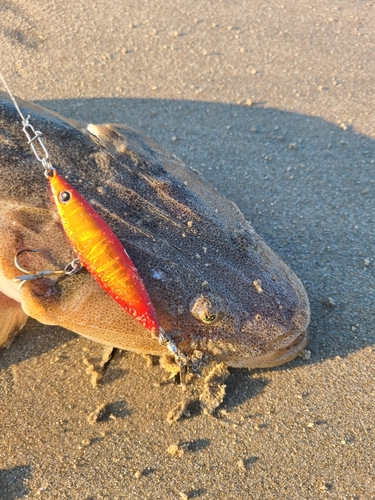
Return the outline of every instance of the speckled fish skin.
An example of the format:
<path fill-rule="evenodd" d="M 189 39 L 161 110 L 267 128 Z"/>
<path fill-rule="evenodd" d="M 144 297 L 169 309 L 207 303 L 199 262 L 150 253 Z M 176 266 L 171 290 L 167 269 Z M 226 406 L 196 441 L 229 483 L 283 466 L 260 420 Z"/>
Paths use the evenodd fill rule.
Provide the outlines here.
<path fill-rule="evenodd" d="M 235 205 L 223 197 L 199 176 L 180 161 L 131 128 L 111 125 L 87 125 L 67 120 L 38 106 L 19 100 L 23 113 L 31 115 L 33 125 L 44 133 L 43 139 L 57 170 L 94 208 L 112 229 L 126 249 L 144 282 L 161 325 L 187 356 L 197 349 L 232 367 L 263 367 L 276 366 L 292 359 L 305 347 L 310 314 L 307 295 L 299 279 L 263 241 Z M 61 268 L 75 256 L 62 228 L 41 167 L 30 151 L 14 107 L 3 92 L 0 96 L 0 342 L 7 345 L 24 323 L 27 314 L 46 324 L 57 324 L 102 343 L 141 353 L 164 354 L 164 350 L 143 326 L 138 323 L 106 294 L 88 272 L 82 271 L 75 275 L 56 279 L 44 278 L 25 284 L 20 292 L 10 280 L 19 274 L 13 263 L 14 254 L 25 248 L 40 249 L 39 254 L 22 254 L 22 264 L 30 270 Z M 13 298 L 11 308 L 5 295 Z"/>

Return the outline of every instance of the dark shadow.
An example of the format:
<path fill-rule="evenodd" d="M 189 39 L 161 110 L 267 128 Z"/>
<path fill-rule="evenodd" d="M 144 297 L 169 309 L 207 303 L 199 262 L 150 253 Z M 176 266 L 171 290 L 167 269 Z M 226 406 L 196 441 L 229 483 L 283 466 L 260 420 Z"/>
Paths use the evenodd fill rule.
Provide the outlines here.
<path fill-rule="evenodd" d="M 142 476 L 147 477 L 151 475 L 155 472 L 156 472 L 157 469 L 155 468 L 147 467 L 149 468 L 145 468 L 142 472 Z"/>
<path fill-rule="evenodd" d="M 200 451 L 206 448 L 210 445 L 211 441 L 208 439 L 198 439 L 196 440 L 190 441 L 186 443 L 185 443 L 188 450 L 194 452 Z"/>
<path fill-rule="evenodd" d="M 255 463 L 259 460 L 259 457 L 255 456 L 252 456 L 248 458 L 243 460 L 243 462 L 244 466 L 247 471 L 251 469 Z"/>
<path fill-rule="evenodd" d="M 108 385 L 116 381 L 117 380 L 121 379 L 125 376 L 128 371 L 121 368 L 112 368 L 106 372 L 101 380 L 99 381 L 100 385 Z"/>
<path fill-rule="evenodd" d="M 31 491 L 23 484 L 27 479 L 31 477 L 31 465 L 22 465 L 24 466 L 19 466 L 9 469 L 4 469 L 0 470 L 0 500 L 13 500 L 21 498 L 27 495 Z"/>
<path fill-rule="evenodd" d="M 124 356 L 126 356 L 126 352 L 116 348 L 114 348 L 109 358 L 105 362 L 103 367 L 103 359 L 98 357 L 89 357 L 88 362 L 92 364 L 97 372 L 101 374 L 98 383 L 101 387 L 102 386 L 108 385 L 124 377 L 128 371 L 122 368 L 119 368 L 118 365 L 119 360 Z"/>
<path fill-rule="evenodd" d="M 126 402 L 124 401 L 118 401 L 108 405 L 108 412 L 116 418 L 125 418 L 131 415 L 131 413 L 130 409 L 126 407 Z"/>
<path fill-rule="evenodd" d="M 351 127 L 339 126 L 318 118 L 265 107 L 259 104 L 248 106 L 221 103 L 128 98 L 93 98 L 40 101 L 42 105 L 67 117 L 95 123 L 106 122 L 125 123 L 143 132 L 191 166 L 201 171 L 205 178 L 239 206 L 258 232 L 303 281 L 309 295 L 312 313 L 309 348 L 313 353 L 309 361 L 296 360 L 286 366 L 288 370 L 302 363 L 315 363 L 338 355 L 344 356 L 375 343 L 375 309 L 370 305 L 375 303 L 375 264 L 373 260 L 375 244 L 375 192 L 374 173 L 375 145 L 373 139 L 355 132 Z M 38 354 L 59 344 L 61 334 L 65 341 L 70 338 L 69 332 L 41 326 L 45 340 L 42 346 L 36 344 L 31 333 L 23 334 L 0 358 L 2 367 Z M 253 393 L 252 382 L 240 369 L 227 383 L 235 391 L 241 384 L 241 390 L 227 398 L 227 404 L 232 405 L 241 397 L 239 393 L 245 391 L 250 398 Z"/>
<path fill-rule="evenodd" d="M 107 404 L 100 412 L 97 419 L 98 422 L 106 422 L 113 418 L 119 418 L 123 419 L 131 415 L 131 411 L 126 407 L 126 402 L 122 400 L 123 401 L 117 401 L 113 403 Z"/>
<path fill-rule="evenodd" d="M 189 416 L 189 418 L 193 418 L 201 415 L 202 413 L 202 409 L 201 402 L 198 400 L 200 399 L 192 399 L 187 406 L 186 412 Z"/>
<path fill-rule="evenodd" d="M 262 392 L 269 383 L 269 381 L 265 378 L 252 378 L 248 369 L 230 369 L 230 375 L 226 382 L 227 387 L 226 390 L 226 394 L 223 402 L 220 407 L 228 410 L 232 409 L 255 397 Z"/>
<path fill-rule="evenodd" d="M 191 499 L 198 498 L 207 493 L 207 490 L 203 488 L 198 488 L 200 489 L 190 490 L 187 494 L 188 499 Z"/>

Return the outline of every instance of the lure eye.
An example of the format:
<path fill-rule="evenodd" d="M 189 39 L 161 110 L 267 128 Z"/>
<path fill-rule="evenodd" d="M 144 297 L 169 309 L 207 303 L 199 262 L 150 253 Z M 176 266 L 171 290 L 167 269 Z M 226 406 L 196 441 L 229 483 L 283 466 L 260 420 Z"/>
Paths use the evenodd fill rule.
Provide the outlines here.
<path fill-rule="evenodd" d="M 205 324 L 213 324 L 217 322 L 223 312 L 223 303 L 221 299 L 211 294 L 201 295 L 195 298 L 191 304 L 190 309 L 191 314 L 197 319 Z"/>
<path fill-rule="evenodd" d="M 58 200 L 63 204 L 67 204 L 71 199 L 72 194 L 68 191 L 61 191 L 58 195 Z"/>

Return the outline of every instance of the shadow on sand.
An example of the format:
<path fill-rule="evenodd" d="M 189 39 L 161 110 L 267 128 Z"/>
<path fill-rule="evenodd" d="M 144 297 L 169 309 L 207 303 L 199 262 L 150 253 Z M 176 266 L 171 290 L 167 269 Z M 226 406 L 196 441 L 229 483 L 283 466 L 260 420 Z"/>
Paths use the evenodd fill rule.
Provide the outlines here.
<path fill-rule="evenodd" d="M 27 465 L 19 466 L 9 469 L 0 469 L 0 500 L 13 500 L 21 498 L 29 494 L 29 490 L 24 484 L 26 479 L 30 478 L 31 474 L 31 466 Z"/>

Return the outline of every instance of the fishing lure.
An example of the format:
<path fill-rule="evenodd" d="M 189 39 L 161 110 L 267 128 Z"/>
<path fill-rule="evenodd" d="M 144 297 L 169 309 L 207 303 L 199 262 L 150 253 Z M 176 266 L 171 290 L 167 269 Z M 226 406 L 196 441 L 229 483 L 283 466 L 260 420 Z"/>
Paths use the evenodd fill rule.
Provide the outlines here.
<path fill-rule="evenodd" d="M 0 77 L 22 120 L 23 130 L 37 160 L 42 163 L 63 228 L 71 245 L 79 258 L 80 263 L 84 266 L 107 293 L 137 321 L 150 331 L 155 338 L 173 354 L 182 374 L 187 361 L 184 355 L 167 335 L 159 323 L 151 301 L 142 279 L 128 254 L 114 233 L 102 218 L 88 202 L 64 179 L 57 172 L 50 162 L 48 152 L 41 138 L 41 132 L 36 130 L 29 122 L 29 117 L 25 118 L 1 73 Z M 16 281 L 28 280 L 52 272 L 48 271 L 16 278 Z M 38 143 L 41 149 L 37 150 L 34 141 Z M 78 270 L 80 266 L 76 266 L 73 271 Z M 43 156 L 39 156 L 42 150 Z"/>
<path fill-rule="evenodd" d="M 54 170 L 48 169 L 47 175 L 53 198 L 65 232 L 81 263 L 112 298 L 148 330 L 157 331 L 160 327 L 152 304 L 144 284 L 135 266 L 124 248 L 114 233 L 101 217 L 87 201 L 64 179 Z"/>

